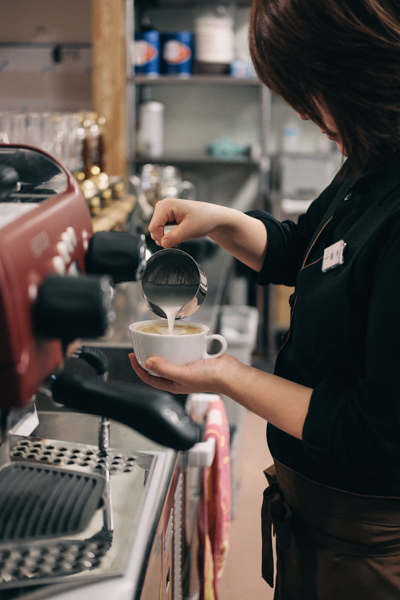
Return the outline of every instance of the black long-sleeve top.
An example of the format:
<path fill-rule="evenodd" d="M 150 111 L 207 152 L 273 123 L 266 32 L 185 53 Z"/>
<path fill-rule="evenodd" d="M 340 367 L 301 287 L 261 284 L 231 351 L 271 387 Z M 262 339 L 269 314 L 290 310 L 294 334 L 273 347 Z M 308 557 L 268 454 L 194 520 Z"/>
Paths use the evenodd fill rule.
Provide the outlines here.
<path fill-rule="evenodd" d="M 265 285 L 269 283 L 295 286 L 295 292 L 291 299 L 291 325 L 276 361 L 275 374 L 314 389 L 303 431 L 303 439 L 299 440 L 268 424 L 268 442 L 272 455 L 279 461 L 313 480 L 329 486 L 357 493 L 384 496 L 400 496 L 400 153 L 396 153 L 359 178 L 335 179 L 299 219 L 297 224 L 291 221 L 279 222 L 264 211 L 250 211 L 250 215 L 263 221 L 268 231 L 268 252 L 260 273 L 254 275 L 258 283 Z M 341 240 L 346 243 L 342 263 L 327 272 L 322 271 L 324 249 Z"/>

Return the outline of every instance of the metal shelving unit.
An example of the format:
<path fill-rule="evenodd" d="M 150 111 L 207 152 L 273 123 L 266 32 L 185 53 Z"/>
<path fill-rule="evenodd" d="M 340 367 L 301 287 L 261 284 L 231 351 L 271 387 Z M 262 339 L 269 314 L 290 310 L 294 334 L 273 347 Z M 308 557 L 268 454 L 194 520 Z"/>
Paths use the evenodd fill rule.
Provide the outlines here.
<path fill-rule="evenodd" d="M 270 130 L 271 104 L 271 92 L 255 78 L 238 78 L 228 75 L 200 75 L 195 74 L 185 77 L 162 75 L 155 77 L 136 76 L 131 73 L 131 65 L 127 65 L 127 115 L 129 147 L 128 152 L 131 173 L 145 163 L 172 164 L 184 168 L 201 170 L 213 167 L 220 169 L 229 168 L 244 169 L 244 178 L 251 168 L 258 173 L 259 183 L 256 207 L 271 210 L 270 195 L 270 158 L 268 154 L 268 139 Z M 260 156 L 255 159 L 248 157 L 240 157 L 229 159 L 216 158 L 200 152 L 189 153 L 184 150 L 182 154 L 169 152 L 161 158 L 156 159 L 138 155 L 136 151 L 136 110 L 138 99 L 138 89 L 143 90 L 147 87 L 158 91 L 166 86 L 170 89 L 175 86 L 178 90 L 187 90 L 192 86 L 206 86 L 226 88 L 227 98 L 227 108 L 229 108 L 229 96 L 234 88 L 241 90 L 247 88 L 259 90 L 258 103 L 258 121 L 256 127 L 259 132 Z M 141 8 L 155 10 L 169 8 L 177 10 L 198 7 L 201 3 L 197 0 L 185 0 L 177 2 L 170 0 L 146 3 L 140 0 L 127 0 L 127 43 L 129 47 L 134 37 L 134 25 L 135 5 Z M 261 332 L 258 352 L 267 356 L 269 351 L 269 297 L 268 290 L 259 290 L 253 293 L 260 314 Z M 244 1 L 241 6 L 250 6 L 250 2 Z M 199 118 L 194 110 L 193 119 Z M 130 47 L 127 55 L 130 56 Z"/>
<path fill-rule="evenodd" d="M 136 104 L 136 88 L 147 86 L 153 87 L 164 86 L 205 86 L 248 87 L 260 89 L 259 109 L 259 119 L 261 155 L 259 161 L 244 157 L 239 159 L 223 160 L 200 154 L 189 156 L 186 151 L 184 156 L 175 155 L 166 156 L 156 161 L 162 163 L 173 162 L 179 165 L 190 164 L 207 165 L 211 164 L 230 165 L 252 165 L 260 170 L 260 198 L 262 206 L 269 206 L 269 180 L 270 163 L 267 152 L 267 139 L 270 127 L 271 95 L 268 89 L 255 78 L 238 78 L 227 75 L 192 75 L 185 77 L 162 75 L 155 77 L 134 76 L 131 72 L 131 65 L 127 63 L 127 119 L 129 135 L 129 147 L 128 154 L 131 165 L 140 165 L 152 161 L 145 157 L 136 155 L 136 111 L 132 109 Z M 135 23 L 135 5 L 141 10 L 155 10 L 168 8 L 172 10 L 194 8 L 205 5 L 203 0 L 153 0 L 144 2 L 143 0 L 126 0 L 126 24 L 127 56 L 130 56 L 130 43 L 134 39 Z M 247 7 L 251 5 L 251 0 L 240 0 L 240 6 Z"/>
<path fill-rule="evenodd" d="M 180 77 L 160 76 L 156 78 L 131 76 L 127 77 L 128 85 L 128 113 L 127 118 L 130 144 L 129 155 L 131 165 L 140 165 L 155 161 L 151 157 L 136 155 L 136 111 L 132 109 L 136 104 L 136 86 L 159 86 L 163 85 L 185 87 L 193 85 L 239 87 L 246 86 L 260 89 L 259 112 L 260 146 L 260 158 L 256 160 L 249 157 L 240 157 L 229 159 L 217 158 L 198 153 L 191 155 L 186 152 L 182 155 L 167 155 L 157 159 L 157 163 L 164 164 L 171 163 L 179 165 L 204 165 L 217 164 L 222 166 L 237 165 L 251 165 L 259 169 L 260 179 L 260 205 L 269 209 L 269 189 L 270 159 L 268 155 L 267 143 L 270 126 L 271 100 L 271 92 L 257 80 L 251 78 L 245 79 L 228 76 L 213 76 L 193 75 L 189 77 Z"/>
<path fill-rule="evenodd" d="M 261 85 L 259 80 L 254 78 L 239 78 L 226 75 L 221 76 L 195 75 L 191 75 L 186 77 L 182 77 L 165 75 L 161 75 L 158 77 L 132 76 L 128 77 L 128 82 L 140 85 L 167 85 L 171 84 L 198 85 L 212 85 L 255 86 L 260 87 Z"/>
<path fill-rule="evenodd" d="M 195 165 L 214 165 L 229 166 L 233 165 L 240 166 L 250 166 L 259 167 L 260 161 L 249 158 L 237 158 L 227 159 L 217 158 L 210 156 L 197 154 L 192 156 L 166 155 L 161 158 L 157 158 L 156 161 L 159 164 L 174 164 L 178 166 Z M 134 164 L 139 165 L 150 163 L 155 161 L 154 158 L 141 155 L 133 159 Z"/>

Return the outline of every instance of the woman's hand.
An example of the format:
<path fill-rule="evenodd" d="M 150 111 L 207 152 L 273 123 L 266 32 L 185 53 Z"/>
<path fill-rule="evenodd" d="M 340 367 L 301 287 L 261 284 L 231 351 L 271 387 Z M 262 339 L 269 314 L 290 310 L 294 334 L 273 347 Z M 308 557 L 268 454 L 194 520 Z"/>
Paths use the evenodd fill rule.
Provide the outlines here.
<path fill-rule="evenodd" d="M 155 388 L 175 394 L 182 394 L 208 392 L 215 393 L 223 393 L 224 381 L 229 370 L 234 370 L 236 366 L 240 364 L 235 358 L 229 355 L 224 355 L 218 358 L 213 358 L 196 361 L 184 366 L 175 365 L 160 358 L 151 358 L 146 361 L 146 367 L 160 376 L 158 377 L 153 376 L 140 366 L 134 353 L 129 355 L 132 367 L 141 380 Z"/>
<path fill-rule="evenodd" d="M 302 439 L 302 433 L 305 420 L 309 407 L 312 389 L 306 387 L 269 373 L 263 372 L 242 363 L 232 356 L 225 354 L 218 358 L 212 358 L 193 362 L 183 366 L 174 365 L 159 358 L 151 358 L 146 361 L 146 367 L 157 373 L 160 377 L 154 377 L 140 367 L 134 354 L 129 354 L 131 365 L 139 377 L 146 383 L 154 387 L 175 394 L 204 393 L 213 393 L 225 395 L 292 436 Z"/>
<path fill-rule="evenodd" d="M 232 208 L 203 202 L 167 198 L 157 202 L 153 216 L 149 226 L 150 235 L 157 245 L 167 248 L 174 247 L 187 240 L 208 237 L 214 241 L 236 258 L 257 272 L 261 269 L 267 250 L 267 230 L 261 221 Z M 164 226 L 168 223 L 177 223 L 176 228 L 164 235 Z"/>
<path fill-rule="evenodd" d="M 167 198 L 157 202 L 151 222 L 149 226 L 149 231 L 152 238 L 157 244 L 166 248 L 176 246 L 189 239 L 203 238 L 210 234 L 218 225 L 222 218 L 220 207 L 212 204 L 188 200 L 174 199 Z M 174 230 L 164 235 L 164 226 L 168 223 L 178 223 Z"/>

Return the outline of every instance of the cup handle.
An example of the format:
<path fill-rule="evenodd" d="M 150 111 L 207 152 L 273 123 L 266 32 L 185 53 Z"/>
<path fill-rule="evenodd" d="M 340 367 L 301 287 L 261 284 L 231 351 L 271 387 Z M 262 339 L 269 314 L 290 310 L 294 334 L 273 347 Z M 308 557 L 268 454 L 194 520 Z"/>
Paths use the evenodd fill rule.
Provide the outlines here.
<path fill-rule="evenodd" d="M 227 342 L 225 338 L 221 335 L 217 334 L 213 334 L 205 337 L 205 344 L 203 354 L 203 358 L 207 359 L 208 358 L 217 358 L 219 357 L 226 352 L 227 348 Z M 217 340 L 219 341 L 221 345 L 221 349 L 217 353 L 213 354 L 208 354 L 207 349 L 208 343 L 212 340 Z"/>

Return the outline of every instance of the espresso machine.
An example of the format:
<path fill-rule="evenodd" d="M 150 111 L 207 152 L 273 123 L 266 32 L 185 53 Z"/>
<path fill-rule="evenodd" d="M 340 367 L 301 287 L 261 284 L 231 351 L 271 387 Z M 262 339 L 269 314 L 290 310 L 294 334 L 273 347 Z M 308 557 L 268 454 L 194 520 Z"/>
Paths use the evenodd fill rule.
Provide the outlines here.
<path fill-rule="evenodd" d="M 0 144 L 0 594 L 0 599 L 22 598 L 29 600 L 48 598 L 55 600 L 103 599 L 180 600 L 182 596 L 182 534 L 185 486 L 179 459 L 200 440 L 200 429 L 174 396 L 142 386 L 108 380 L 107 360 L 99 349 L 76 341 L 103 337 L 113 318 L 114 285 L 139 279 L 145 260 L 145 237 L 124 232 L 93 232 L 88 206 L 72 175 L 51 156 L 34 147 Z M 67 361 L 87 362 L 95 372 L 93 376 L 76 375 L 64 369 Z M 39 393 L 47 395 L 56 408 L 51 411 L 36 411 L 35 398 Z"/>

